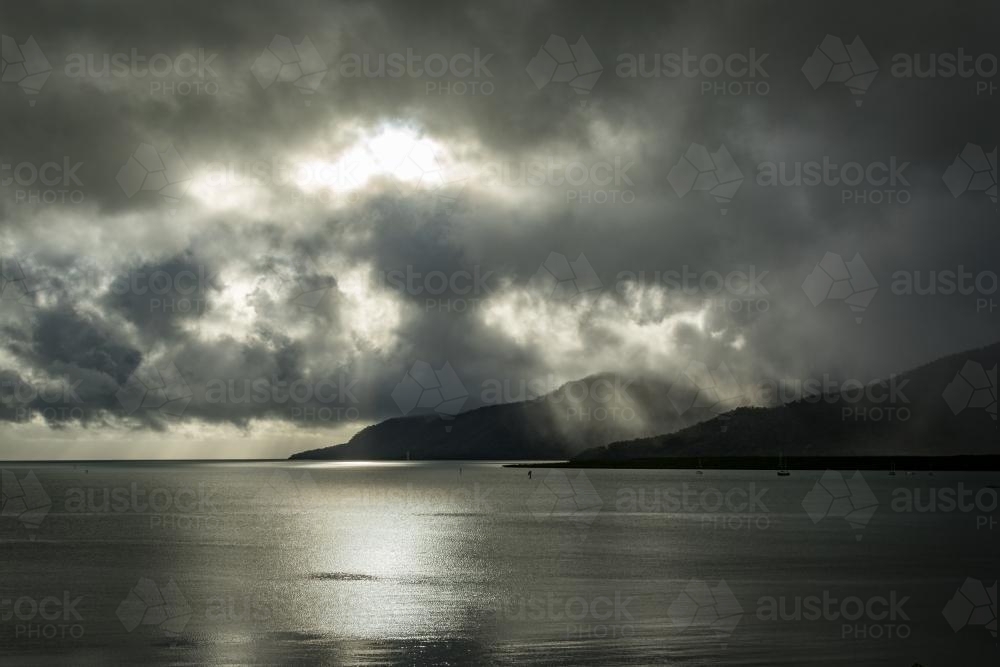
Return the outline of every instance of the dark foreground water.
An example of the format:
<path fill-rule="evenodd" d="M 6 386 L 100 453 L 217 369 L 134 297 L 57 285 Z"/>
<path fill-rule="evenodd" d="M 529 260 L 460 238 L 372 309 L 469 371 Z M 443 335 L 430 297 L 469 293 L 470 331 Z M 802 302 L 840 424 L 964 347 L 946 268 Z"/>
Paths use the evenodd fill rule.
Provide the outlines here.
<path fill-rule="evenodd" d="M 784 479 L 770 472 L 607 470 L 524 470 L 489 464 L 4 464 L 0 592 L 0 661 L 3 665 L 398 664 L 913 665 L 997 665 L 996 580 L 1000 564 L 1000 529 L 992 474 L 905 474 L 796 472 Z"/>

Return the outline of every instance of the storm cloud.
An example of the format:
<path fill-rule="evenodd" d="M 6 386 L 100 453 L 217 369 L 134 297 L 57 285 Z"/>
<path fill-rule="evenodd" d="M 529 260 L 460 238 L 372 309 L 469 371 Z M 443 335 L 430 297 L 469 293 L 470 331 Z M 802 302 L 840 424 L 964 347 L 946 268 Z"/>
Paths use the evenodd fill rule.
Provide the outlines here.
<path fill-rule="evenodd" d="M 339 442 L 370 423 L 407 412 L 392 393 L 418 362 L 453 369 L 468 394 L 463 409 L 490 403 L 483 386 L 509 385 L 511 400 L 598 373 L 673 378 L 693 362 L 729 367 L 740 382 L 830 375 L 864 382 L 996 340 L 998 330 L 996 168 L 996 44 L 980 26 L 998 23 L 996 3 L 966 3 L 925 13 L 907 3 L 840 3 L 823 8 L 787 2 L 622 4 L 568 2 L 168 3 L 104 2 L 72 12 L 62 2 L 8 3 L 0 11 L 5 68 L 0 99 L 0 254 L 3 264 L 0 428 L 8 457 L 60 458 L 84 451 L 127 451 L 122 434 L 157 433 L 160 455 L 283 455 L 315 445 Z M 822 283 L 858 257 L 871 277 L 855 276 L 854 290 L 878 289 L 862 306 Z M 223 434 L 245 444 L 221 450 L 188 444 Z M 948 289 L 953 273 L 967 289 Z"/>

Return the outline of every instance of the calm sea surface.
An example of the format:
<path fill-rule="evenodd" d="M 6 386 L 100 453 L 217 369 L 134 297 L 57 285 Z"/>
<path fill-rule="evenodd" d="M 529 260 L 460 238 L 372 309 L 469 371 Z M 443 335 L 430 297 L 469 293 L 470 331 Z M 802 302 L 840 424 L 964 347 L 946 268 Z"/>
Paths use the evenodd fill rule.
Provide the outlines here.
<path fill-rule="evenodd" d="M 388 664 L 911 665 L 1000 665 L 996 636 L 996 584 L 1000 561 L 1000 530 L 993 474 L 831 473 L 795 471 L 786 479 L 769 472 L 586 470 L 519 469 L 484 463 L 385 464 L 261 463 L 2 464 L 4 504 L 0 524 L 0 661 L 3 665 Z"/>

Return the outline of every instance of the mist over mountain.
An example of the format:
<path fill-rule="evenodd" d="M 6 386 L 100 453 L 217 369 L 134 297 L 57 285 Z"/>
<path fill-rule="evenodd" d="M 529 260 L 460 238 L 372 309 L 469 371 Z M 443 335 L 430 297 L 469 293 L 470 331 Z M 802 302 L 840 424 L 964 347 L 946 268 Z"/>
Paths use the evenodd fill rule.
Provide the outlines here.
<path fill-rule="evenodd" d="M 949 356 L 861 390 L 816 394 L 775 408 L 741 408 L 674 433 L 613 443 L 584 451 L 575 459 L 590 461 L 614 461 L 668 457 L 769 456 L 876 456 L 880 455 L 937 456 L 998 454 L 1000 441 L 997 430 L 997 362 L 1000 357 L 1000 343 L 981 349 Z"/>
<path fill-rule="evenodd" d="M 668 381 L 651 379 L 627 380 L 607 374 L 571 383 L 537 399 L 475 409 L 445 420 L 437 416 L 414 416 L 391 419 L 366 428 L 345 444 L 295 454 L 292 458 L 323 459 L 494 459 L 501 460 L 574 458 L 587 461 L 680 456 L 777 456 L 781 451 L 791 456 L 991 454 L 996 451 L 996 364 L 1000 354 L 1000 343 L 974 351 L 953 355 L 867 386 L 857 382 L 838 383 L 836 390 L 812 392 L 812 386 L 823 387 L 822 381 L 779 382 L 739 388 L 725 367 L 709 372 L 705 367 Z M 740 407 L 722 414 L 728 401 L 767 403 L 774 407 Z M 788 395 L 802 394 L 794 401 L 773 405 Z"/>
<path fill-rule="evenodd" d="M 409 416 L 387 420 L 364 429 L 344 444 L 295 454 L 290 458 L 333 459 L 406 459 L 408 454 L 413 459 L 486 459 L 503 460 L 567 458 L 593 447 L 624 438 L 643 437 L 679 430 L 714 415 L 707 410 L 691 410 L 680 414 L 672 408 L 667 398 L 672 383 L 653 378 L 629 379 L 607 373 L 570 383 L 534 399 L 478 408 L 447 419 L 434 415 Z"/>

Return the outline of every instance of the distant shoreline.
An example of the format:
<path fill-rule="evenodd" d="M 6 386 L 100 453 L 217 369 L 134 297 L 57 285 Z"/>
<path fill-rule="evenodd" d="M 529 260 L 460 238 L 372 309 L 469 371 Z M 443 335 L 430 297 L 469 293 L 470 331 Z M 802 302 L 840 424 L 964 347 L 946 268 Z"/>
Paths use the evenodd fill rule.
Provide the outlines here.
<path fill-rule="evenodd" d="M 506 468 L 579 468 L 602 469 L 755 470 L 777 471 L 778 467 L 777 457 L 671 457 L 659 458 L 616 460 L 588 460 L 538 461 L 483 459 L 421 459 L 417 460 L 393 459 L 305 459 L 160 459 L 0 460 L 0 467 L 7 465 L 110 465 L 232 464 L 237 463 L 372 464 L 407 463 L 496 464 Z M 1000 455 L 957 455 L 953 456 L 834 456 L 786 457 L 784 464 L 788 471 L 857 470 L 896 470 L 900 475 L 909 472 L 1000 472 Z"/>
<path fill-rule="evenodd" d="M 909 471 L 921 472 L 948 471 L 977 472 L 1000 472 L 1000 455 L 957 455 L 953 456 L 841 456 L 785 457 L 784 467 L 789 470 L 890 470 L 894 468 L 900 474 Z M 617 460 L 572 460 L 561 462 L 537 464 L 508 464 L 504 467 L 521 468 L 589 468 L 709 470 L 778 470 L 778 457 L 673 457 L 664 458 Z"/>
<path fill-rule="evenodd" d="M 67 465 L 74 464 L 151 464 L 204 463 L 254 463 L 283 462 L 289 460 L 284 458 L 263 458 L 257 459 L 235 458 L 178 459 L 163 458 L 165 459 L 20 459 L 0 460 L 0 466 L 10 464 L 63 464 Z"/>
<path fill-rule="evenodd" d="M 513 464 L 536 465 L 530 461 L 525 459 L 410 459 L 307 459 L 285 458 L 260 458 L 256 459 L 236 458 L 172 459 L 18 459 L 0 460 L 0 467 L 5 465 L 44 464 L 72 465 L 87 464 L 172 464 L 193 463 L 197 464 L 266 463 L 333 464 L 355 464 L 416 463 L 491 464 L 508 465 Z M 538 465 L 543 465 L 560 462 L 548 459 L 539 461 Z"/>

